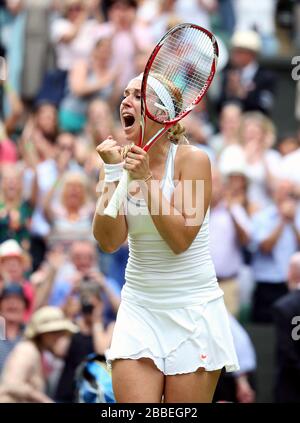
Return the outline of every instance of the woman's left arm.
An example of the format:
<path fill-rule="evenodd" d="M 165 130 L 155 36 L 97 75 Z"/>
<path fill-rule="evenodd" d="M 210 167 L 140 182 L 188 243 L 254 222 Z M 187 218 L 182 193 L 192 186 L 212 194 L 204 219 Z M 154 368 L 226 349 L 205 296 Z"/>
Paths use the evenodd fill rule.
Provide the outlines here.
<path fill-rule="evenodd" d="M 172 197 L 171 203 L 165 198 L 159 185 L 159 181 L 153 180 L 152 178 L 141 184 L 141 188 L 153 221 L 158 231 L 174 253 L 178 254 L 182 253 L 188 249 L 192 243 L 200 229 L 211 200 L 211 169 L 210 162 L 206 154 L 197 148 L 190 146 L 182 146 L 178 160 L 179 166 L 179 180 Z M 140 155 L 141 161 L 146 160 L 146 153 Z"/>

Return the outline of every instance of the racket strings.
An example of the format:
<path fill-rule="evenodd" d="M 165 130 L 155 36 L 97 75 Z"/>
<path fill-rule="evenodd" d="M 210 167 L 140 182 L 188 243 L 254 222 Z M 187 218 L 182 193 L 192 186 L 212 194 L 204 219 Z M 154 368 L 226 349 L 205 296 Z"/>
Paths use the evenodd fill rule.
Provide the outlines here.
<path fill-rule="evenodd" d="M 176 31 L 165 40 L 157 54 L 151 66 L 150 75 L 158 81 L 153 90 L 153 85 L 147 84 L 147 93 L 146 95 L 147 107 L 156 120 L 163 122 L 177 118 L 182 113 L 186 111 L 206 90 L 208 81 L 212 73 L 212 68 L 216 55 L 213 42 L 209 36 L 204 32 L 192 27 L 187 27 Z M 174 104 L 170 108 L 170 100 Z"/>

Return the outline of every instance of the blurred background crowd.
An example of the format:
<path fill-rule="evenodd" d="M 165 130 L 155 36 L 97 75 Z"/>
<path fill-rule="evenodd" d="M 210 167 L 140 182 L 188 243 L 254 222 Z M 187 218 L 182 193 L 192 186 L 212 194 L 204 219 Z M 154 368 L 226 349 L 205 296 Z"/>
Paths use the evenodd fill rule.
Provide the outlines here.
<path fill-rule="evenodd" d="M 0 402 L 75 402 L 77 370 L 91 352 L 104 362 L 119 304 L 128 254 L 127 244 L 111 256 L 101 252 L 92 236 L 91 225 L 97 197 L 97 184 L 102 163 L 94 148 L 111 134 L 122 145 L 125 141 L 119 124 L 118 109 L 127 82 L 142 71 L 153 46 L 169 28 L 181 22 L 193 22 L 213 31 L 221 47 L 218 73 L 208 95 L 184 121 L 187 137 L 192 144 L 206 151 L 212 161 L 213 195 L 210 213 L 210 235 L 211 251 L 218 279 L 224 292 L 241 367 L 240 373 L 223 377 L 216 394 L 216 401 L 257 402 L 266 388 L 271 392 L 268 401 L 300 402 L 300 344 L 297 326 L 300 320 L 300 278 L 300 132 L 297 128 L 300 107 L 296 92 L 297 84 L 291 77 L 291 59 L 300 48 L 300 1 L 294 0 L 0 0 L 0 55 L 6 59 L 7 68 L 0 62 L 0 321 Z M 269 365 L 269 373 L 265 379 L 258 374 Z"/>

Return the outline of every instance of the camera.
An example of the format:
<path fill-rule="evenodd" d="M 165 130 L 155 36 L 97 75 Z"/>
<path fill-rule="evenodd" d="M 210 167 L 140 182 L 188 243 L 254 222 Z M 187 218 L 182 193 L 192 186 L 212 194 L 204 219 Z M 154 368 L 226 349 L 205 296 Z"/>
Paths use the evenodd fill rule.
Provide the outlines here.
<path fill-rule="evenodd" d="M 88 301 L 86 300 L 82 300 L 81 303 L 81 310 L 82 314 L 88 315 L 86 314 L 92 314 L 92 313 L 94 309 L 94 305 Z"/>

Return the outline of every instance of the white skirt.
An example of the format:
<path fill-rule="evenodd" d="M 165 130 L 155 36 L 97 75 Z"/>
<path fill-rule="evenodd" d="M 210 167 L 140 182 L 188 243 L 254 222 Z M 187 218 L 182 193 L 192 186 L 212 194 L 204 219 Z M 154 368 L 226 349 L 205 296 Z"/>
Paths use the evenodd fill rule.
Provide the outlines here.
<path fill-rule="evenodd" d="M 236 355 L 227 312 L 224 303 L 223 296 L 204 304 L 175 309 L 146 308 L 139 305 L 122 300 L 118 313 L 114 330 L 111 346 L 107 353 L 107 361 L 109 366 L 114 359 L 131 359 L 148 358 L 152 359 L 158 369 L 166 375 L 171 375 L 195 372 L 199 367 L 209 371 L 217 370 L 225 367 L 228 372 L 239 370 L 238 360 Z"/>

